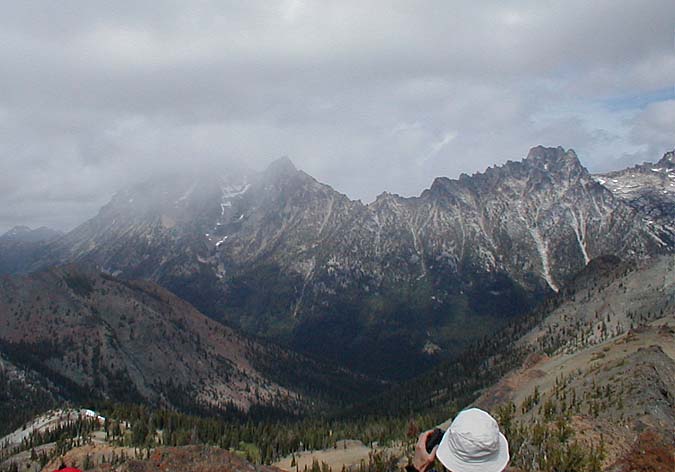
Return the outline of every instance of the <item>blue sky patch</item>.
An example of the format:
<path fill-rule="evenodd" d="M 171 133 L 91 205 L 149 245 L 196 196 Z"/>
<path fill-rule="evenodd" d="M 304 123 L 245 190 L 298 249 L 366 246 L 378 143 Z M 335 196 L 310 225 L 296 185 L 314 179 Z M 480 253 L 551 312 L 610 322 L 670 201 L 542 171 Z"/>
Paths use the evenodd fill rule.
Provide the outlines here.
<path fill-rule="evenodd" d="M 605 107 L 611 111 L 615 111 L 631 109 L 642 109 L 652 103 L 675 99 L 675 88 L 671 87 L 666 88 L 636 95 L 627 95 L 609 98 L 610 99 L 601 100 Z"/>

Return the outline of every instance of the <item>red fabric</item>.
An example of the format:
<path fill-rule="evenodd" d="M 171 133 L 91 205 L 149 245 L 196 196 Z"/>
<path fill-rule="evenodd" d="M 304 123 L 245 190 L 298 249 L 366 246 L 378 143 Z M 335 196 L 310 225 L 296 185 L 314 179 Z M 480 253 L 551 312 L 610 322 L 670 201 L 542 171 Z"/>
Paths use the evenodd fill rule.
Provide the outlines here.
<path fill-rule="evenodd" d="M 57 469 L 54 471 L 52 472 L 82 472 L 82 471 L 76 468 L 68 467 L 69 468 Z"/>

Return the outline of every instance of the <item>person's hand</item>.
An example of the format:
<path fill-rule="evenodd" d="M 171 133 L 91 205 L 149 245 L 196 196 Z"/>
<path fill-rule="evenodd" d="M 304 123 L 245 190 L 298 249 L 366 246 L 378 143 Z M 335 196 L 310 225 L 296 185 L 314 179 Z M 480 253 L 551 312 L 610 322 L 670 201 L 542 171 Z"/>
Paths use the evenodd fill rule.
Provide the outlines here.
<path fill-rule="evenodd" d="M 434 447 L 430 454 L 426 449 L 427 438 L 434 430 L 430 430 L 420 434 L 416 445 L 415 452 L 412 462 L 412 464 L 418 472 L 427 472 L 434 464 L 436 457 L 436 453 L 438 446 Z"/>

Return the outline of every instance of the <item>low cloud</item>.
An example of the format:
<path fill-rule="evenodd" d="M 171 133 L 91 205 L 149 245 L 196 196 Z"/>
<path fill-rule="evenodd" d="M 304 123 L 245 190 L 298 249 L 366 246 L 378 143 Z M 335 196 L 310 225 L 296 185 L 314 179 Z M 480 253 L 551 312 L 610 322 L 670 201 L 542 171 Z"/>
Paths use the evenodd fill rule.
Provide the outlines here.
<path fill-rule="evenodd" d="M 0 21 L 0 160 L 4 169 L 0 176 L 0 232 L 16 224 L 44 225 L 67 230 L 93 214 L 120 187 L 163 173 L 201 165 L 264 167 L 272 159 L 287 154 L 297 166 L 353 198 L 369 201 L 382 191 L 416 195 L 437 176 L 479 171 L 489 165 L 523 157 L 536 144 L 573 147 L 590 170 L 603 170 L 643 160 L 655 160 L 674 146 L 674 96 L 654 91 L 672 90 L 675 73 L 673 34 L 675 12 L 670 1 L 566 2 L 552 5 L 534 1 L 510 3 L 496 2 L 321 2 L 293 0 L 274 2 L 165 2 L 120 1 L 107 4 L 65 0 L 61 2 L 15 2 L 4 4 Z"/>

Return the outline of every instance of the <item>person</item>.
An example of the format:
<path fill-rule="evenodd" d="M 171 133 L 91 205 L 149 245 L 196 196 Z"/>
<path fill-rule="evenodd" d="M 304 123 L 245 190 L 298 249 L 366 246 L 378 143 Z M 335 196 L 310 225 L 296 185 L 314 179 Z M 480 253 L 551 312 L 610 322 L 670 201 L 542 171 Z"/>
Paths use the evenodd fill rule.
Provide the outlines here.
<path fill-rule="evenodd" d="M 450 472 L 502 472 L 510 461 L 508 441 L 500 431 L 498 424 L 490 414 L 478 408 L 470 408 L 459 413 L 444 434 L 439 445 L 433 448 L 431 452 L 426 450 L 427 438 L 433 433 L 433 429 L 420 434 L 415 450 L 412 464 L 406 467 L 407 472 L 428 472 L 432 469 L 436 459 Z"/>
<path fill-rule="evenodd" d="M 82 472 L 82 471 L 76 468 L 66 466 L 64 462 L 62 460 L 59 468 L 54 470 L 53 472 Z"/>

